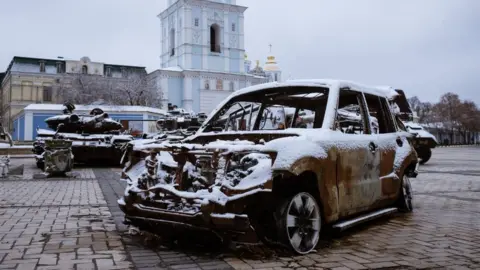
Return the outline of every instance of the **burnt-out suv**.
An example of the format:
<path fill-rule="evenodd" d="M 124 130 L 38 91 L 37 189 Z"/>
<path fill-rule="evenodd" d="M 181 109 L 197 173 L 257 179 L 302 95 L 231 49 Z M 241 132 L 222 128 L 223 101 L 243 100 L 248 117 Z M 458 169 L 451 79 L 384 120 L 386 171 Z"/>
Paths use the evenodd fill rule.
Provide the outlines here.
<path fill-rule="evenodd" d="M 328 80 L 307 80 L 257 85 L 234 92 L 215 109 L 195 134 L 175 143 L 168 142 L 137 144 L 130 155 L 122 176 L 128 183 L 124 197 L 117 201 L 125 216 L 125 222 L 167 238 L 190 232 L 209 232 L 224 240 L 248 243 L 262 241 L 281 244 L 300 254 L 311 252 L 318 243 L 321 230 L 327 226 L 342 229 L 363 221 L 398 210 L 408 212 L 412 210 L 412 192 L 409 178 L 417 176 L 418 158 L 410 142 L 411 134 L 401 130 L 389 103 L 396 91 L 364 86 L 351 82 Z"/>

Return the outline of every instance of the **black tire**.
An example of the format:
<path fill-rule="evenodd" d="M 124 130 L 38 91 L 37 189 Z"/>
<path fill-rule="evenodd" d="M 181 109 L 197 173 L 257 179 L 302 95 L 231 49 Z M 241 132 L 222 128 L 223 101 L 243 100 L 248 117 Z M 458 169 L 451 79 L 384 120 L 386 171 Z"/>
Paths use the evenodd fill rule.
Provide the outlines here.
<path fill-rule="evenodd" d="M 413 210 L 413 194 L 411 184 L 409 178 L 405 174 L 402 178 L 397 205 L 399 211 L 405 213 L 414 211 Z"/>
<path fill-rule="evenodd" d="M 306 254 L 312 251 L 318 243 L 322 226 L 321 210 L 314 196 L 307 192 L 300 192 L 283 200 L 276 212 L 278 238 L 283 245 L 287 247 L 293 252 L 299 254 Z"/>
<path fill-rule="evenodd" d="M 36 164 L 37 168 L 41 169 L 43 172 L 45 168 L 43 167 L 45 166 L 43 161 L 37 161 Z"/>
<path fill-rule="evenodd" d="M 419 156 L 420 160 L 419 163 L 423 165 L 424 164 L 431 158 L 432 152 L 430 148 L 422 148 L 422 150 L 418 152 L 417 152 Z"/>

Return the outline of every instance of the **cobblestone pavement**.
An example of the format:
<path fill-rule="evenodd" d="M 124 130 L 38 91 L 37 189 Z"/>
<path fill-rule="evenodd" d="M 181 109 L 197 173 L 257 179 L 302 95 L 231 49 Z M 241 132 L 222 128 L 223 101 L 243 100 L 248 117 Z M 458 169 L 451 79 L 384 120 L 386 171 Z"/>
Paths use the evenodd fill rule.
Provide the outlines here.
<path fill-rule="evenodd" d="M 24 175 L 23 179 L 11 180 L 0 180 L 0 268 L 35 269 L 144 269 L 367 269 L 480 269 L 480 148 L 434 148 L 432 160 L 420 167 L 421 173 L 412 183 L 415 194 L 414 200 L 415 211 L 410 214 L 400 214 L 357 227 L 339 235 L 326 236 L 319 246 L 317 252 L 304 256 L 286 256 L 263 247 L 242 247 L 235 251 L 200 249 L 185 247 L 167 248 L 151 245 L 141 237 L 131 236 L 126 233 L 127 228 L 122 224 L 123 216 L 116 203 L 117 198 L 123 194 L 124 183 L 118 181 L 119 169 L 94 169 L 92 175 L 86 167 L 80 178 L 53 180 L 30 180 Z"/>
<path fill-rule="evenodd" d="M 129 269 L 133 266 L 127 255 L 121 236 L 116 227 L 99 185 L 93 174 L 83 174 L 89 178 L 51 179 L 33 180 L 27 177 L 33 172 L 37 174 L 33 160 L 21 160 L 25 167 L 25 173 L 23 178 L 7 180 L 0 180 L 0 269 Z"/>

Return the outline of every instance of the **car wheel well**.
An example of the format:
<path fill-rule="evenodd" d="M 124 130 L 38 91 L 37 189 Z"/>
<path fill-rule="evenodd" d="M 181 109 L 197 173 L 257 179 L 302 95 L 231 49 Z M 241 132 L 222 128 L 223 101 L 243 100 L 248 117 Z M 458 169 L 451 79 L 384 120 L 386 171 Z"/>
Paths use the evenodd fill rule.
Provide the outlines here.
<path fill-rule="evenodd" d="M 286 175 L 280 176 L 275 178 L 273 182 L 273 193 L 277 195 L 285 196 L 289 196 L 299 192 L 306 191 L 310 192 L 314 195 L 313 193 L 318 193 L 318 185 L 317 176 L 315 172 L 310 171 L 306 171 L 298 175 Z"/>
<path fill-rule="evenodd" d="M 290 196 L 292 196 L 300 192 L 307 192 L 314 196 L 321 210 L 323 219 L 323 205 L 320 194 L 319 190 L 319 186 L 318 177 L 316 173 L 312 171 L 305 171 L 298 175 L 285 175 L 274 178 L 273 185 L 273 194 L 275 198 L 276 203 Z"/>

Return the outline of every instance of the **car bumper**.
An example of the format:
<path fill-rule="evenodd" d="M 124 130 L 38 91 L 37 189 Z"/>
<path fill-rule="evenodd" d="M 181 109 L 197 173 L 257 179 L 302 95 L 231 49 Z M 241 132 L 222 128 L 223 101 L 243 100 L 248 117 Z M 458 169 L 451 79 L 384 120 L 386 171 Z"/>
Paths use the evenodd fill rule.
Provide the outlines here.
<path fill-rule="evenodd" d="M 253 243 L 259 242 L 257 236 L 251 224 L 248 216 L 239 214 L 229 213 L 212 213 L 213 205 L 202 206 L 201 210 L 197 212 L 182 212 L 163 209 L 159 207 L 149 205 L 145 202 L 135 202 L 129 201 L 126 197 L 118 201 L 119 207 L 125 215 L 125 224 L 132 225 L 142 228 L 143 227 L 147 230 L 155 230 L 151 233 L 158 233 L 164 230 L 161 228 L 168 228 L 167 231 L 188 232 L 204 232 L 212 234 L 221 239 L 228 237 L 238 242 Z"/>

